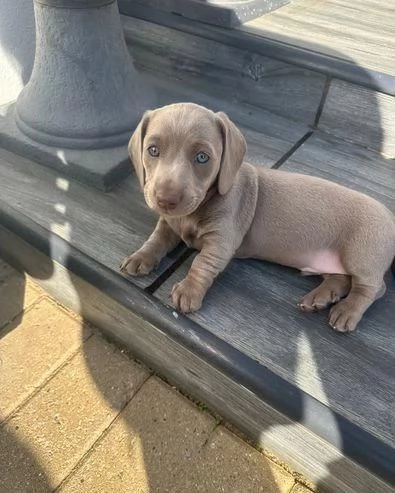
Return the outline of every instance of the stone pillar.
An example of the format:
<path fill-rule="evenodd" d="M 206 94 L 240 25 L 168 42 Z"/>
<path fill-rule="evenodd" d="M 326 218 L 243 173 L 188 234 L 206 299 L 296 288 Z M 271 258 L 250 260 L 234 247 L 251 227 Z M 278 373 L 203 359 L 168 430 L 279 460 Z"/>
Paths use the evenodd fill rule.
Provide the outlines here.
<path fill-rule="evenodd" d="M 126 47 L 116 0 L 34 0 L 36 27 L 36 50 L 34 66 L 30 80 L 21 93 L 15 105 L 6 116 L 14 122 L 12 132 L 0 127 L 0 142 L 5 140 L 9 147 L 80 180 L 105 189 L 131 169 L 127 157 L 127 143 L 144 110 L 153 105 L 153 101 L 134 66 Z"/>

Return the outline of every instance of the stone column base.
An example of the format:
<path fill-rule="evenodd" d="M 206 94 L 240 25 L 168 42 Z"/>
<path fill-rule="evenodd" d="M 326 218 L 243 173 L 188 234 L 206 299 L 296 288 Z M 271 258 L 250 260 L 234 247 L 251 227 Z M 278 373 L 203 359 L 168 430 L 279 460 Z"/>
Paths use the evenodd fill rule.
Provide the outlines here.
<path fill-rule="evenodd" d="M 145 110 L 153 107 L 155 96 L 135 68 L 126 45 L 116 0 L 33 0 L 36 26 L 36 47 L 33 70 L 29 81 L 19 95 L 15 105 L 0 109 L 5 113 L 0 125 L 0 145 L 45 165 L 66 176 L 104 190 L 121 179 L 132 169 L 127 157 L 127 144 Z"/>
<path fill-rule="evenodd" d="M 0 109 L 0 147 L 37 162 L 50 168 L 64 178 L 71 178 L 104 191 L 107 191 L 131 173 L 132 167 L 128 155 L 126 145 L 116 147 L 100 149 L 72 149 L 48 146 L 35 141 L 23 134 L 16 125 L 14 116 L 15 104 Z"/>

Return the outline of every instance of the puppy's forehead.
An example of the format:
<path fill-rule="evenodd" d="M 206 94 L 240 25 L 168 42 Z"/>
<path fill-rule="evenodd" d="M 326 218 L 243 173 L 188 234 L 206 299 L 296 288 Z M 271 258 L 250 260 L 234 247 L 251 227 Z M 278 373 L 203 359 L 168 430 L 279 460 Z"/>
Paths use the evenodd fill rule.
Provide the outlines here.
<path fill-rule="evenodd" d="M 218 138 L 220 133 L 217 121 L 213 112 L 205 108 L 192 104 L 177 104 L 158 109 L 153 114 L 148 129 L 148 133 L 158 135 L 166 139 L 186 139 L 212 141 Z"/>

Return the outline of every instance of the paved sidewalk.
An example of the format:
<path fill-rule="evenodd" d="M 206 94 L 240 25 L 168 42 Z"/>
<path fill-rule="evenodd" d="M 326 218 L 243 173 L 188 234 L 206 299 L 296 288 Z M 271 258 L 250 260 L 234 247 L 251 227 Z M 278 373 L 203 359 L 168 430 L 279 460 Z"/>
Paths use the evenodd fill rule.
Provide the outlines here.
<path fill-rule="evenodd" d="M 242 493 L 253 492 L 282 493 L 306 493 L 311 492 L 281 465 L 252 447 L 232 433 L 212 416 L 100 336 L 99 332 L 58 304 L 39 288 L 0 260 L 0 493 L 37 493 L 57 490 L 63 493 L 79 492 L 178 493 Z"/>

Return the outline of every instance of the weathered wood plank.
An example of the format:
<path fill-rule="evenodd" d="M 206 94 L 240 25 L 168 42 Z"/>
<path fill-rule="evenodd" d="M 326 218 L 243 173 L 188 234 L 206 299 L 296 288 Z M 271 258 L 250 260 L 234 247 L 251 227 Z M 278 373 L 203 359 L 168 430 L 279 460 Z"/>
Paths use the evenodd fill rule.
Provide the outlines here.
<path fill-rule="evenodd" d="M 179 388 L 204 402 L 262 446 L 276 454 L 279 458 L 310 479 L 324 491 L 336 493 L 369 493 L 376 491 L 391 493 L 393 488 L 344 456 L 341 451 L 318 437 L 299 423 L 295 423 L 278 412 L 249 390 L 213 367 L 211 363 L 199 357 L 192 351 L 166 335 L 160 328 L 147 323 L 114 299 L 58 264 L 50 269 L 54 274 L 48 278 L 48 259 L 16 236 L 0 227 L 1 247 L 27 272 L 35 272 L 39 283 L 63 304 L 82 314 L 84 318 L 102 329 L 110 338 L 115 339 L 126 345 L 135 356 L 166 377 Z M 75 292 L 81 294 L 77 298 Z"/>
<path fill-rule="evenodd" d="M 167 79 L 163 77 L 159 80 L 146 74 L 146 79 L 156 91 L 158 103 L 160 105 L 183 101 L 195 102 L 216 111 L 225 111 L 231 119 L 238 124 L 248 143 L 247 152 L 247 159 L 251 162 L 256 164 L 270 167 L 309 131 L 309 127 L 301 122 L 296 122 L 274 114 L 265 110 L 248 105 L 242 105 L 234 101 L 210 95 L 209 88 L 203 86 L 201 91 L 197 92 L 181 81 L 174 79 Z M 208 90 L 203 92 L 203 88 Z"/>
<path fill-rule="evenodd" d="M 348 143 L 322 132 L 315 132 L 281 167 L 281 169 L 319 176 L 330 180 L 367 194 L 382 202 L 391 210 L 395 212 L 395 160 L 382 158 L 375 152 L 354 144 Z"/>
<path fill-rule="evenodd" d="M 347 60 L 357 65 L 389 74 L 395 75 L 395 38 L 394 34 L 395 16 L 395 11 L 393 3 L 386 0 L 367 0 L 363 2 L 356 2 L 352 0 L 299 0 L 261 17 L 245 24 L 246 27 L 252 29 L 260 35 Z"/>
<path fill-rule="evenodd" d="M 123 257 L 140 246 L 155 225 L 156 217 L 144 206 L 136 179 L 130 177 L 115 190 L 106 194 L 59 176 L 50 170 L 0 148 L 0 178 L 2 199 L 19 210 L 27 214 L 34 220 L 49 230 L 68 240 L 87 255 L 98 259 L 111 269 L 117 270 Z M 175 260 L 168 258 L 157 272 L 158 275 Z M 137 282 L 145 286 L 156 278 L 151 276 L 146 279 Z"/>
<path fill-rule="evenodd" d="M 123 19 L 126 41 L 130 40 L 130 49 L 137 67 L 170 76 L 183 82 L 183 84 L 223 99 L 224 95 L 235 102 L 244 103 L 267 109 L 279 115 L 292 119 L 312 124 L 320 101 L 325 80 L 324 76 L 280 61 L 171 29 L 159 25 L 128 17 Z"/>
<path fill-rule="evenodd" d="M 389 158 L 395 158 L 395 97 L 387 95 L 349 83 L 337 80 L 332 80 L 330 87 L 319 123 L 319 128 L 339 137 L 378 151 L 383 155 Z"/>

